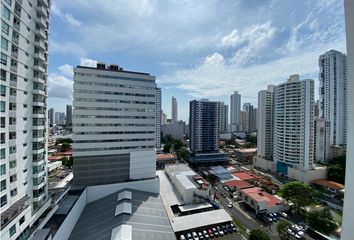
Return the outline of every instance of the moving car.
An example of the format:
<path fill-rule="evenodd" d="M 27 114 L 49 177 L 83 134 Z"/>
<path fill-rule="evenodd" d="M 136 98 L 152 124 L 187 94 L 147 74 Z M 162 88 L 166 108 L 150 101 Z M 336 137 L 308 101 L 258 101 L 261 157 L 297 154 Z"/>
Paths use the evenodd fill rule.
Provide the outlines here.
<path fill-rule="evenodd" d="M 233 207 L 233 203 L 231 202 L 229 202 L 228 207 L 231 208 Z"/>

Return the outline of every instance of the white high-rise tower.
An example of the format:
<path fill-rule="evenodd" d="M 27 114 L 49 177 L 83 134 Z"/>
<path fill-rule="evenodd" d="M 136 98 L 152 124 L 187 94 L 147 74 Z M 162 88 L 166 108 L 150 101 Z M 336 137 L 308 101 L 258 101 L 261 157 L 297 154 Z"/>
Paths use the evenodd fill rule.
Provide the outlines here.
<path fill-rule="evenodd" d="M 320 118 L 328 119 L 330 123 L 330 135 L 329 137 L 331 145 L 346 145 L 347 116 L 347 62 L 346 55 L 340 52 L 333 50 L 331 50 L 319 56 L 319 83 L 320 81 L 319 94 L 320 99 L 319 114 Z"/>
<path fill-rule="evenodd" d="M 287 174 L 288 167 L 305 170 L 308 170 L 313 165 L 314 151 L 314 80 L 308 79 L 299 81 L 299 75 L 291 75 L 287 82 L 279 85 L 275 88 L 274 95 L 274 136 L 273 159 L 276 164 L 277 172 L 283 172 Z"/>
<path fill-rule="evenodd" d="M 1 126 L 0 130 L 1 136 L 0 161 L 1 203 L 1 239 L 5 240 L 10 239 L 28 238 L 33 232 L 32 226 L 50 205 L 50 197 L 48 196 L 47 153 L 47 85 L 49 10 L 50 2 L 46 0 L 33 0 L 25 1 L 3 0 L 1 4 L 1 18 L 2 22 L 1 43 Z"/>
<path fill-rule="evenodd" d="M 230 120 L 231 130 L 232 132 L 236 131 L 240 131 L 242 130 L 241 115 L 241 96 L 236 90 L 230 97 Z"/>
<path fill-rule="evenodd" d="M 178 119 L 178 103 L 176 98 L 174 97 L 172 97 L 171 106 L 171 122 L 174 123 L 172 124 L 177 123 Z"/>

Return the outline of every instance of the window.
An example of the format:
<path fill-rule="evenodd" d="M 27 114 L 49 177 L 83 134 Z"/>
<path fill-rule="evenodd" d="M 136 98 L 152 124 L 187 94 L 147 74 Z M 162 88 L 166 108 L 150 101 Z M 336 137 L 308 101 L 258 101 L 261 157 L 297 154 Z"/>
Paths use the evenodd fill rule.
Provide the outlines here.
<path fill-rule="evenodd" d="M 16 96 L 16 89 L 12 88 L 10 88 L 10 95 L 12 96 Z"/>
<path fill-rule="evenodd" d="M 5 174 L 6 174 L 6 164 L 2 164 L 0 167 L 0 174 L 1 176 Z"/>
<path fill-rule="evenodd" d="M 5 190 L 6 188 L 6 179 L 2 180 L 0 185 L 1 187 L 1 191 Z"/>
<path fill-rule="evenodd" d="M 3 159 L 5 159 L 5 149 L 3 148 L 4 149 L 0 149 L 0 157 L 1 161 Z"/>
<path fill-rule="evenodd" d="M 5 195 L 1 197 L 0 201 L 1 203 L 1 207 L 2 207 L 7 204 L 7 195 Z"/>
<path fill-rule="evenodd" d="M 10 20 L 10 10 L 6 7 L 3 5 L 2 6 L 2 16 L 6 18 L 8 20 Z"/>
<path fill-rule="evenodd" d="M 10 191 L 10 196 L 13 197 L 17 195 L 17 188 L 14 189 Z"/>
<path fill-rule="evenodd" d="M 2 69 L 1 70 L 1 80 L 6 81 L 6 71 Z"/>
<path fill-rule="evenodd" d="M 16 153 L 16 146 L 10 146 L 9 149 L 9 154 L 13 154 Z"/>
<path fill-rule="evenodd" d="M 17 179 L 17 175 L 15 174 L 11 176 L 10 177 L 10 183 L 12 183 L 16 181 Z"/>
<path fill-rule="evenodd" d="M 8 50 L 8 40 L 3 37 L 1 37 L 1 48 L 6 49 L 4 50 Z"/>
<path fill-rule="evenodd" d="M 11 7 L 12 0 L 5 0 L 5 2 L 7 2 Z"/>
<path fill-rule="evenodd" d="M 16 160 L 12 160 L 14 161 L 10 161 L 9 164 L 10 169 L 15 168 L 17 164 L 16 165 Z"/>
<path fill-rule="evenodd" d="M 20 218 L 19 223 L 21 226 L 25 221 L 25 216 L 24 216 Z"/>
<path fill-rule="evenodd" d="M 1 53 L 1 64 L 6 66 L 7 64 L 7 55 L 3 53 Z"/>
<path fill-rule="evenodd" d="M 5 117 L 1 117 L 0 120 L 0 122 L 1 128 L 5 128 L 5 120 L 6 122 Z"/>
<path fill-rule="evenodd" d="M 9 35 L 9 26 L 6 22 L 2 21 L 2 32 L 6 34 L 7 35 Z"/>
<path fill-rule="evenodd" d="M 27 108 L 27 104 L 23 104 L 23 107 L 26 108 Z"/>
<path fill-rule="evenodd" d="M 0 88 L 1 96 L 5 97 L 6 95 L 6 89 L 5 85 L 1 85 Z"/>
<path fill-rule="evenodd" d="M 14 224 L 11 228 L 10 226 L 9 233 L 10 233 L 10 237 L 12 237 L 16 232 L 16 224 Z"/>
<path fill-rule="evenodd" d="M 5 144 L 5 133 L 1 133 L 0 136 L 1 134 L 1 143 L 0 141 L 1 144 Z"/>
<path fill-rule="evenodd" d="M 0 104 L 0 108 L 1 112 L 5 112 L 5 101 L 1 101 Z"/>

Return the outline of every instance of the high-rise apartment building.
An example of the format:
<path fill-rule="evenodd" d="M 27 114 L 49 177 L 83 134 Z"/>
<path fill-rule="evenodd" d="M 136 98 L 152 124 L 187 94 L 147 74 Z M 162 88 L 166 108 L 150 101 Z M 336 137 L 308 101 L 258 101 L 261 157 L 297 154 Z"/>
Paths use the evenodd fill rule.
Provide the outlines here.
<path fill-rule="evenodd" d="M 274 90 L 276 86 L 272 85 L 269 85 L 266 90 L 259 91 L 258 96 L 258 107 L 257 130 L 257 154 L 258 156 L 268 160 L 273 160 L 273 122 L 274 100 Z"/>
<path fill-rule="evenodd" d="M 250 103 L 246 103 L 243 105 L 242 118 L 243 131 L 248 132 L 246 133 L 255 132 L 256 130 L 256 121 L 257 109 L 253 107 L 254 106 Z"/>
<path fill-rule="evenodd" d="M 230 97 L 230 119 L 231 131 L 233 132 L 238 131 L 242 131 L 241 112 L 241 96 L 236 90 Z"/>
<path fill-rule="evenodd" d="M 167 116 L 162 110 L 161 117 L 161 125 L 163 125 L 167 124 Z"/>
<path fill-rule="evenodd" d="M 54 123 L 57 125 L 61 124 L 60 123 L 61 112 L 55 112 L 54 117 L 55 115 L 54 119 Z"/>
<path fill-rule="evenodd" d="M 220 126 L 219 122 L 220 120 L 220 102 L 213 102 L 206 99 L 201 100 L 196 100 L 190 101 L 190 117 L 189 121 L 190 133 L 190 147 L 191 151 L 195 153 L 202 152 L 219 152 Z"/>
<path fill-rule="evenodd" d="M 177 123 L 178 119 L 178 103 L 176 98 L 174 97 L 172 97 L 171 106 L 171 120 L 172 124 Z"/>
<path fill-rule="evenodd" d="M 54 113 L 54 108 L 50 108 L 48 114 L 49 121 L 50 125 L 52 125 L 56 122 L 54 122 L 55 118 L 54 116 L 55 112 Z"/>
<path fill-rule="evenodd" d="M 343 214 L 342 229 L 341 240 L 351 240 L 353 237 L 353 233 L 354 211 L 353 207 L 354 197 L 354 161 L 352 161 L 354 158 L 354 109 L 352 106 L 348 108 L 348 113 L 347 156 L 346 156 L 348 160 L 346 164 L 345 184 L 344 207 Z M 345 0 L 344 3 L 345 16 L 346 30 L 346 42 L 348 58 L 348 86 L 347 91 L 348 95 L 348 103 L 354 103 L 354 1 L 349 0 Z"/>
<path fill-rule="evenodd" d="M 156 121 L 155 130 L 155 147 L 156 149 L 160 149 L 161 147 L 161 111 L 162 113 L 161 104 L 161 88 L 156 88 L 156 97 L 155 104 L 156 102 L 155 117 Z"/>
<path fill-rule="evenodd" d="M 94 185 L 116 183 L 133 180 L 151 178 L 155 177 L 155 165 L 156 96 L 156 77 L 146 73 L 127 71 L 115 65 L 107 66 L 101 63 L 94 67 L 77 66 L 74 70 L 73 133 L 74 185 Z"/>
<path fill-rule="evenodd" d="M 225 105 L 222 101 L 220 104 L 220 132 L 223 133 L 227 133 L 228 131 L 228 105 Z"/>
<path fill-rule="evenodd" d="M 299 81 L 299 75 L 291 75 L 287 82 L 279 85 L 275 88 L 274 95 L 274 134 L 273 157 L 276 164 L 277 172 L 283 172 L 287 175 L 288 167 L 297 169 L 308 170 L 313 165 L 314 155 L 314 80 L 308 79 Z"/>
<path fill-rule="evenodd" d="M 330 121 L 327 119 L 320 118 L 316 118 L 315 120 L 314 127 L 314 137 L 315 135 L 314 144 L 314 151 L 315 157 L 314 155 L 315 162 L 323 163 L 327 163 L 330 158 L 330 146 L 331 148 L 330 141 Z"/>
<path fill-rule="evenodd" d="M 335 50 L 331 50 L 319 56 L 319 81 L 320 85 L 319 90 L 319 96 L 320 100 L 319 113 L 320 118 L 324 118 L 330 120 L 330 145 L 346 145 L 347 117 L 347 62 L 346 55 Z"/>
<path fill-rule="evenodd" d="M 50 2 L 46 0 L 12 1 L 1 1 L 1 98 L 0 102 L 1 112 L 1 126 L 0 130 L 1 138 L 0 156 L 1 208 L 1 239 L 27 239 L 33 232 L 32 226 L 50 205 L 47 180 L 47 113 L 47 84 L 49 12 Z"/>
<path fill-rule="evenodd" d="M 68 128 L 72 127 L 72 105 L 66 105 L 66 122 L 65 120 L 66 127 L 70 127 Z"/>

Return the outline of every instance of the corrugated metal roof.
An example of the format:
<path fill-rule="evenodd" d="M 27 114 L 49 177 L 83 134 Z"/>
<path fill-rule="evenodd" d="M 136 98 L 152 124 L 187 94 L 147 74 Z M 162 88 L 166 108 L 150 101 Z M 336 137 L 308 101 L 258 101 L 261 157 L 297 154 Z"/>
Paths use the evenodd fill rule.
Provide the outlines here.
<path fill-rule="evenodd" d="M 111 240 L 132 240 L 132 227 L 131 225 L 123 224 L 117 227 L 112 229 Z"/>

